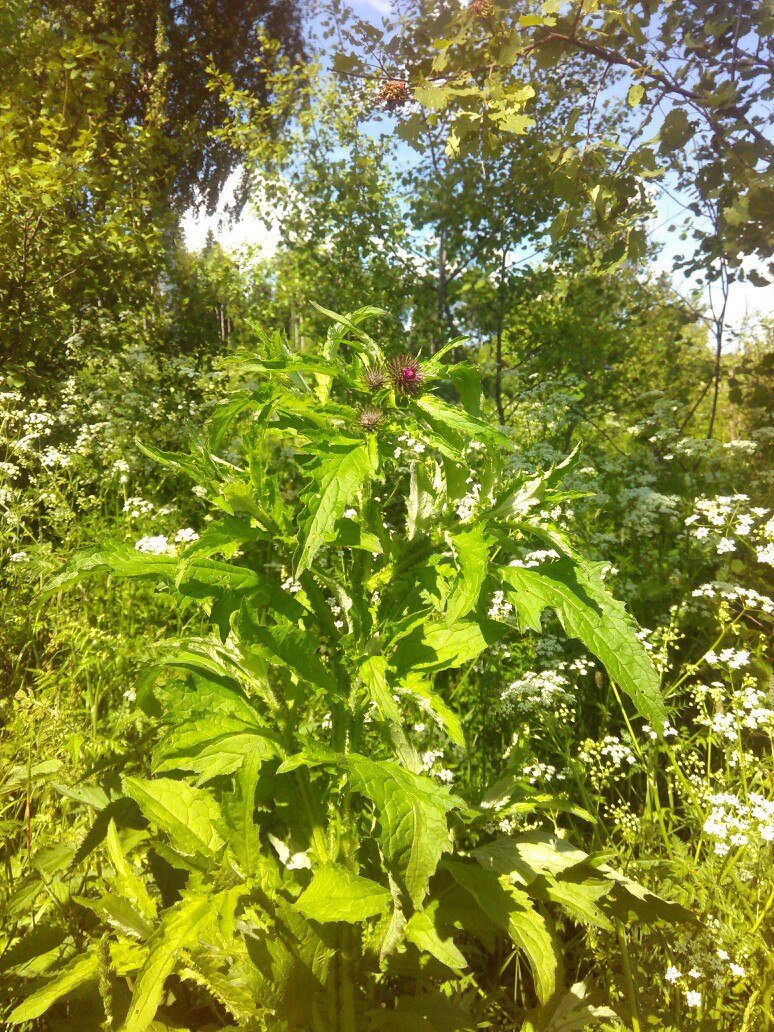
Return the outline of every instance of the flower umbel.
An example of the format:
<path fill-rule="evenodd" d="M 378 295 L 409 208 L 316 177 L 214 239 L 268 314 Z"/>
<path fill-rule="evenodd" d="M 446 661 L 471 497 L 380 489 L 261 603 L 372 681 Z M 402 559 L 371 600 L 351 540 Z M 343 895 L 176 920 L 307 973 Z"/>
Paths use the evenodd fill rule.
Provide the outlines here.
<path fill-rule="evenodd" d="M 388 372 L 394 389 L 397 394 L 408 395 L 416 394 L 421 391 L 424 375 L 419 360 L 409 355 L 403 355 L 391 359 L 388 365 Z"/>

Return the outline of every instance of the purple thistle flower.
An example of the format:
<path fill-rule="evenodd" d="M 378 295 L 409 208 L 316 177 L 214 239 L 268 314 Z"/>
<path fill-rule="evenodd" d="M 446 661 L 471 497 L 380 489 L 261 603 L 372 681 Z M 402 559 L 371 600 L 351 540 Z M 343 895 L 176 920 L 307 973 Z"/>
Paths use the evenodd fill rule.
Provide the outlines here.
<path fill-rule="evenodd" d="M 403 355 L 390 360 L 388 367 L 389 376 L 396 394 L 409 395 L 418 394 L 421 390 L 425 375 L 418 359 L 408 355 Z"/>

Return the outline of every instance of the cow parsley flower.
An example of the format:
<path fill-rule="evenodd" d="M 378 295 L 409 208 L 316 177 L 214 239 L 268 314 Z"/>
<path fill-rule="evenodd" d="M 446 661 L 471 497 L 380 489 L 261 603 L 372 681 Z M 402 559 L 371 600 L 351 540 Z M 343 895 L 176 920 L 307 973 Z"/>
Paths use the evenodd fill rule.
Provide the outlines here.
<path fill-rule="evenodd" d="M 165 536 L 161 535 L 144 537 L 137 541 L 134 546 L 136 550 L 147 554 L 162 555 L 167 554 L 171 551 L 168 540 Z"/>

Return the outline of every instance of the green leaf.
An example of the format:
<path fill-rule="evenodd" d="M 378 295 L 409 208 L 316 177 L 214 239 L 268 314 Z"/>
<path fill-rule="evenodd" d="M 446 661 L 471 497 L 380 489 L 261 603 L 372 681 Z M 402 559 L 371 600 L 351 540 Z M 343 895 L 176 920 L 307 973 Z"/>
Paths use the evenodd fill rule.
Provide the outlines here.
<path fill-rule="evenodd" d="M 299 548 L 296 555 L 296 578 L 309 568 L 320 548 L 335 539 L 335 525 L 366 481 L 375 475 L 378 465 L 378 454 L 375 440 L 371 438 L 365 442 L 359 442 L 350 447 L 334 446 L 329 453 L 318 460 L 314 468 L 308 471 L 314 478 L 303 494 L 306 505 L 299 531 Z"/>
<path fill-rule="evenodd" d="M 424 107 L 432 111 L 439 111 L 444 109 L 447 105 L 450 98 L 449 92 L 430 83 L 423 86 L 418 86 L 414 87 L 413 92 L 414 98 Z"/>
<path fill-rule="evenodd" d="M 476 605 L 488 570 L 489 550 L 485 537 L 484 525 L 478 524 L 467 530 L 461 530 L 450 536 L 450 540 L 457 558 L 459 573 L 447 598 L 446 611 L 446 624 L 453 625 L 459 618 L 468 614 Z"/>
<path fill-rule="evenodd" d="M 340 865 L 330 864 L 316 870 L 309 885 L 294 903 L 294 907 L 307 918 L 321 922 L 341 922 L 356 923 L 381 914 L 392 901 L 391 892 L 372 880 L 353 873 Z"/>
<path fill-rule="evenodd" d="M 684 108 L 680 107 L 674 107 L 667 114 L 659 132 L 659 149 L 662 154 L 668 154 L 683 147 L 691 140 L 695 133 L 695 128 L 691 123 Z"/>
<path fill-rule="evenodd" d="M 616 1021 L 618 1015 L 608 1007 L 597 1003 L 596 998 L 599 994 L 591 994 L 587 985 L 580 981 L 567 990 L 559 993 L 527 1014 L 521 1032 L 577 1032 L 604 1021 Z"/>
<path fill-rule="evenodd" d="M 426 463 L 420 460 L 411 464 L 410 475 L 410 487 L 407 502 L 407 521 L 406 525 L 407 537 L 409 541 L 413 540 L 418 532 L 428 531 L 432 526 L 436 511 L 437 485 L 430 478 Z M 436 481 L 438 476 L 438 468 L 436 464 Z"/>
<path fill-rule="evenodd" d="M 386 678 L 387 664 L 386 658 L 382 656 L 371 656 L 361 661 L 358 672 L 367 688 L 372 700 L 376 703 L 380 713 L 384 719 L 400 723 L 401 717 L 400 711 L 394 699 Z"/>
<path fill-rule="evenodd" d="M 255 793 L 264 759 L 260 754 L 255 755 L 251 754 L 245 760 L 237 778 L 238 791 L 235 796 L 223 801 L 222 806 L 225 826 L 228 832 L 228 844 L 240 864 L 245 875 L 250 876 L 259 869 L 263 851 L 258 828 L 254 819 Z"/>
<path fill-rule="evenodd" d="M 401 676 L 413 670 L 436 671 L 457 667 L 475 658 L 488 647 L 509 632 L 507 627 L 492 620 L 485 619 L 476 621 L 458 621 L 452 628 L 440 623 L 427 623 L 399 641 L 391 658 L 391 663 Z"/>
<path fill-rule="evenodd" d="M 322 661 L 316 651 L 318 642 L 307 632 L 285 625 L 262 626 L 250 624 L 250 633 L 274 658 L 297 674 L 301 680 L 315 685 L 327 692 L 334 694 L 340 694 L 335 677 Z"/>
<path fill-rule="evenodd" d="M 536 631 L 540 631 L 540 613 L 548 606 L 555 610 L 566 633 L 580 640 L 605 666 L 610 676 L 632 700 L 639 713 L 656 727 L 663 727 L 667 714 L 660 688 L 660 680 L 642 644 L 636 637 L 636 624 L 622 603 L 613 598 L 602 583 L 600 572 L 604 564 L 593 564 L 575 561 L 566 556 L 534 568 L 504 567 L 499 570 L 506 597 L 514 606 L 522 622 Z"/>
<path fill-rule="evenodd" d="M 221 818 L 220 810 L 214 798 L 206 791 L 194 788 L 184 782 L 166 778 L 156 778 L 152 780 L 124 777 L 123 782 L 125 793 L 137 802 L 145 817 L 168 835 L 173 845 L 185 854 L 203 853 L 210 856 L 224 844 L 216 829 L 216 824 Z"/>
<path fill-rule="evenodd" d="M 406 770 L 391 762 L 379 762 L 351 753 L 345 760 L 350 771 L 353 788 L 372 800 L 375 805 L 380 826 L 379 840 L 384 856 L 406 888 L 415 906 L 420 907 L 429 881 L 436 869 L 442 853 L 450 848 L 446 816 L 450 809 L 463 804 L 430 778 Z"/>
<path fill-rule="evenodd" d="M 433 395 L 428 394 L 417 400 L 416 407 L 419 418 L 425 420 L 432 430 L 461 453 L 472 441 L 478 440 L 508 448 L 512 443 L 508 436 L 484 421 L 471 416 L 461 408 L 450 405 Z"/>
<path fill-rule="evenodd" d="M 630 107 L 635 107 L 640 104 L 645 94 L 645 89 L 640 83 L 633 83 L 630 87 L 627 93 L 627 102 Z"/>
<path fill-rule="evenodd" d="M 99 963 L 96 953 L 87 953 L 72 960 L 50 981 L 31 995 L 11 1012 L 7 1019 L 10 1024 L 32 1021 L 46 1012 L 58 999 L 87 982 L 97 978 Z"/>
<path fill-rule="evenodd" d="M 527 894 L 508 884 L 507 879 L 501 879 L 493 872 L 471 864 L 447 860 L 444 865 L 456 882 L 470 894 L 495 928 L 508 932 L 515 944 L 524 950 L 532 970 L 538 997 L 542 1002 L 548 999 L 555 990 L 557 959 L 552 938 L 545 919 L 535 911 Z"/>
<path fill-rule="evenodd" d="M 510 897 L 517 906 L 510 912 L 509 933 L 512 939 L 526 954 L 534 979 L 536 992 L 539 1000 L 544 1003 L 555 991 L 558 963 L 556 948 L 546 919 L 532 907 L 532 902 L 527 894 L 512 886 L 508 889 Z"/>
<path fill-rule="evenodd" d="M 148 942 L 149 954 L 137 977 L 123 1032 L 146 1032 L 160 1005 L 166 979 L 173 971 L 178 961 L 178 951 L 197 942 L 199 929 L 213 918 L 213 914 L 217 912 L 218 896 L 195 896 L 181 901 L 165 912 L 161 925 Z"/>
<path fill-rule="evenodd" d="M 459 972 L 468 966 L 466 959 L 456 946 L 451 937 L 445 939 L 439 934 L 433 918 L 434 908 L 431 907 L 423 911 L 417 912 L 410 918 L 405 931 L 405 938 L 416 946 L 420 951 L 429 953 L 437 960 L 455 972 Z"/>
<path fill-rule="evenodd" d="M 452 742 L 461 748 L 465 748 L 465 740 L 461 722 L 457 715 L 419 674 L 410 673 L 395 687 L 399 693 L 409 695 L 418 703 L 419 707 L 435 721 L 449 737 Z"/>

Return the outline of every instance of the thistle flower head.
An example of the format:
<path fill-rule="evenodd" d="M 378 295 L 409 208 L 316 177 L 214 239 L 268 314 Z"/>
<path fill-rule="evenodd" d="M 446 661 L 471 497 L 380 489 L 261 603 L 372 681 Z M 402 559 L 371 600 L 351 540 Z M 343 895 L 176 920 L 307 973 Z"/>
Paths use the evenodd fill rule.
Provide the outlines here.
<path fill-rule="evenodd" d="M 420 393 L 425 375 L 417 358 L 407 355 L 392 358 L 388 365 L 389 376 L 396 394 L 409 395 Z"/>
<path fill-rule="evenodd" d="M 385 421 L 385 417 L 383 412 L 373 407 L 366 407 L 360 411 L 358 418 L 358 422 L 361 428 L 368 432 L 376 431 Z"/>
<path fill-rule="evenodd" d="M 386 386 L 388 381 L 387 369 L 380 365 L 375 365 L 366 369 L 363 374 L 363 381 L 367 389 L 372 392 L 376 392 Z"/>
<path fill-rule="evenodd" d="M 406 103 L 410 98 L 410 93 L 408 85 L 404 80 L 395 79 L 385 81 L 381 86 L 378 97 L 379 102 L 383 103 L 391 112 Z"/>

